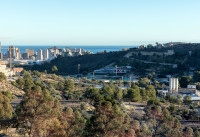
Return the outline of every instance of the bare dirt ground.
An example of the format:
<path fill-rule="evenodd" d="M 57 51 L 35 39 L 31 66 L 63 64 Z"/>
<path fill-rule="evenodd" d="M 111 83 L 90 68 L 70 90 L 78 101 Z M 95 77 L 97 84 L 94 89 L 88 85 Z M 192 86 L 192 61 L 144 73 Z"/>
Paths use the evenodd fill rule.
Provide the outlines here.
<path fill-rule="evenodd" d="M 22 96 L 24 95 L 24 91 L 23 91 L 12 85 L 6 81 L 2 81 L 4 82 L 0 82 L 0 90 L 3 91 L 9 91 L 13 94 L 11 95 Z"/>
<path fill-rule="evenodd" d="M 134 113 L 134 115 L 132 116 L 137 117 L 143 117 L 145 113 L 144 109 L 145 109 L 146 104 L 145 103 L 131 102 L 123 102 L 123 106 L 124 105 L 126 110 L 130 112 L 133 111 Z"/>

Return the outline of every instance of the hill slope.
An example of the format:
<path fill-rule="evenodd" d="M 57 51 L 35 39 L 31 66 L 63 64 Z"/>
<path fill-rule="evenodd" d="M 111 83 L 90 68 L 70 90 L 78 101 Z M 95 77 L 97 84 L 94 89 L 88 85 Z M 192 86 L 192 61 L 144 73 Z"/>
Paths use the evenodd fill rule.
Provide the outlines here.
<path fill-rule="evenodd" d="M 86 72 L 92 72 L 93 70 L 101 68 L 106 66 L 121 59 L 127 52 L 125 51 L 119 51 L 117 52 L 112 52 L 101 54 L 93 54 L 80 56 L 74 57 L 59 57 L 53 60 L 49 63 L 43 63 L 42 65 L 38 65 L 28 66 L 24 67 L 24 69 L 29 70 L 37 70 L 42 72 L 45 70 L 46 70 L 51 73 L 52 72 L 52 68 L 54 65 L 57 66 L 58 70 L 56 73 L 57 74 L 62 75 L 77 74 L 78 70 L 78 64 L 80 64 L 80 71 L 81 73 Z"/>

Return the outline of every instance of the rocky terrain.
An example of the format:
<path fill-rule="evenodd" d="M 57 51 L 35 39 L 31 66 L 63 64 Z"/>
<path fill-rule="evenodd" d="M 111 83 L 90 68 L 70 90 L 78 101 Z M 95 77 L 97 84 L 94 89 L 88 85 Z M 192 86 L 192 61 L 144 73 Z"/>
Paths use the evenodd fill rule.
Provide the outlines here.
<path fill-rule="evenodd" d="M 13 94 L 12 95 L 18 96 L 22 96 L 24 93 L 24 91 L 19 89 L 16 87 L 12 85 L 6 81 L 2 81 L 1 83 L 0 81 L 0 90 L 3 91 L 9 91 Z"/>

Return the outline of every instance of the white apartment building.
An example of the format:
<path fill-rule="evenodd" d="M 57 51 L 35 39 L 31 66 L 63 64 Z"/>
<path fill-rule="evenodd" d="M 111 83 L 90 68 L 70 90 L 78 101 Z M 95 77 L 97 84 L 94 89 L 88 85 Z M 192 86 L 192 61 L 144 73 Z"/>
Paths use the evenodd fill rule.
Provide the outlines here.
<path fill-rule="evenodd" d="M 169 81 L 169 93 L 172 94 L 178 94 L 178 78 L 170 78 Z"/>
<path fill-rule="evenodd" d="M 43 53 L 42 49 L 39 49 L 37 52 L 36 60 L 43 60 Z"/>
<path fill-rule="evenodd" d="M 49 57 L 49 50 L 48 49 L 44 49 L 44 53 L 43 54 L 44 60 L 47 60 Z"/>
<path fill-rule="evenodd" d="M 4 73 L 6 76 L 10 76 L 15 75 L 14 71 L 10 70 L 10 68 L 7 68 L 6 65 L 1 65 L 0 63 L 0 72 Z"/>

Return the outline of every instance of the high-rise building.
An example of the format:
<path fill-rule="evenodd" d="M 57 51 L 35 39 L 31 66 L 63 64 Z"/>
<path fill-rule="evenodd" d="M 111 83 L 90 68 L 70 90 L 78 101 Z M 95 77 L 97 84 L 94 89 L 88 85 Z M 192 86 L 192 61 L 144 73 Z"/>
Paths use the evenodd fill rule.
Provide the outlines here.
<path fill-rule="evenodd" d="M 43 60 L 43 53 L 42 49 L 38 49 L 37 53 L 36 60 Z"/>
<path fill-rule="evenodd" d="M 49 57 L 49 50 L 48 49 L 44 49 L 44 51 L 43 55 L 44 59 L 48 59 Z"/>
<path fill-rule="evenodd" d="M 26 53 L 30 54 L 29 55 L 29 58 L 34 55 L 34 49 L 26 49 Z"/>
<path fill-rule="evenodd" d="M 0 52 L 0 60 L 3 60 L 3 53 Z"/>
<path fill-rule="evenodd" d="M 177 94 L 178 92 L 178 78 L 170 78 L 169 81 L 169 93 L 172 94 Z"/>
<path fill-rule="evenodd" d="M 56 57 L 60 54 L 58 49 L 55 49 L 54 52 L 54 57 Z"/>
<path fill-rule="evenodd" d="M 10 53 L 11 53 L 11 58 L 15 58 L 15 47 L 13 46 L 9 46 L 8 51 L 6 53 L 6 58 L 10 58 Z M 11 51 L 11 52 L 10 52 L 10 51 Z"/>
<path fill-rule="evenodd" d="M 9 46 L 9 50 L 8 48 L 9 52 L 10 55 L 10 49 L 11 51 L 11 58 L 15 58 L 16 54 L 15 53 L 15 47 L 13 46 Z"/>
<path fill-rule="evenodd" d="M 29 59 L 29 53 L 23 53 L 22 56 L 23 59 Z"/>
<path fill-rule="evenodd" d="M 20 50 L 19 48 L 16 48 L 16 59 L 20 60 L 21 59 L 21 55 Z"/>

